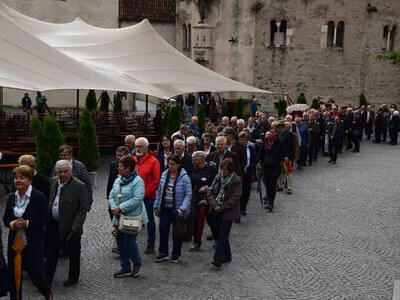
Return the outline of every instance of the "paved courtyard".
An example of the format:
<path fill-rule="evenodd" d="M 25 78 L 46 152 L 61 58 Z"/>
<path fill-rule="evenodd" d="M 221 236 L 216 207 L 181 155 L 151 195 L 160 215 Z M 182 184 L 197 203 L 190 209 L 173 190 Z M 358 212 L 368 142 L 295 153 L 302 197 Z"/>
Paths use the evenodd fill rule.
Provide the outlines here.
<path fill-rule="evenodd" d="M 232 263 L 224 265 L 220 271 L 211 267 L 212 243 L 204 240 L 201 253 L 188 253 L 189 244 L 184 244 L 182 259 L 178 264 L 164 263 L 158 264 L 153 261 L 154 257 L 143 255 L 143 276 L 137 279 L 130 278 L 114 279 L 112 275 L 119 267 L 119 261 L 116 255 L 111 253 L 112 238 L 105 194 L 108 166 L 105 160 L 99 172 L 94 205 L 87 218 L 82 244 L 82 271 L 79 286 L 63 289 L 62 284 L 67 274 L 67 260 L 61 259 L 53 285 L 55 299 L 269 299 L 391 299 L 394 279 L 400 279 L 400 251 L 399 182 L 400 148 L 387 145 L 379 145 L 363 142 L 360 154 L 346 153 L 339 156 L 338 165 L 330 165 L 327 158 L 322 158 L 314 165 L 294 174 L 294 194 L 278 193 L 274 213 L 269 214 L 261 208 L 254 186 L 248 214 L 240 225 L 234 224 L 231 236 L 233 255 Z M 28 280 L 24 280 L 24 299 L 41 299 Z M 146 232 L 142 231 L 139 238 L 140 249 L 144 249 Z"/>

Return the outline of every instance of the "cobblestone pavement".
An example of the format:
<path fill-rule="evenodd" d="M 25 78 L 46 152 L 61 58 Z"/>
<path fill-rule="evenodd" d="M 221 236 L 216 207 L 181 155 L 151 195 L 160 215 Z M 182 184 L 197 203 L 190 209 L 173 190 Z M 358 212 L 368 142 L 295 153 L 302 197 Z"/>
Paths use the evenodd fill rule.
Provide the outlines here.
<path fill-rule="evenodd" d="M 326 158 L 320 158 L 314 165 L 294 174 L 294 195 L 278 193 L 274 213 L 268 215 L 260 206 L 254 186 L 248 214 L 239 225 L 234 224 L 231 236 L 233 262 L 223 266 L 222 270 L 215 270 L 210 264 L 213 252 L 211 242 L 204 241 L 201 253 L 188 253 L 189 244 L 184 244 L 182 259 L 178 264 L 165 263 L 157 264 L 153 261 L 154 257 L 143 255 L 143 276 L 137 279 L 129 278 L 113 279 L 113 272 L 119 269 L 119 260 L 110 250 L 112 240 L 106 202 L 104 198 L 107 173 L 107 165 L 105 161 L 99 173 L 95 204 L 86 221 L 82 249 L 82 270 L 80 283 L 76 287 L 62 288 L 67 272 L 67 260 L 61 259 L 53 285 L 55 299 L 238 299 L 386 299 L 391 299 L 394 280 L 400 278 L 399 166 L 400 162 L 399 147 L 363 142 L 360 154 L 346 153 L 339 156 L 338 165 L 329 165 Z M 24 280 L 24 299 L 41 299 L 28 280 Z M 145 230 L 139 237 L 140 249 L 144 249 Z"/>

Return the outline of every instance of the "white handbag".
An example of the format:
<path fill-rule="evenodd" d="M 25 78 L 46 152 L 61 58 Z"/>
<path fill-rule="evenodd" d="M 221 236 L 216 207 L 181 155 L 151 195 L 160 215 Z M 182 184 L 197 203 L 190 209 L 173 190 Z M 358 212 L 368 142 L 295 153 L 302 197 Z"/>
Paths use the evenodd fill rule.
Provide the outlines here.
<path fill-rule="evenodd" d="M 142 214 L 141 214 L 137 216 L 127 216 L 123 214 L 121 212 L 119 220 L 118 229 L 120 232 L 128 234 L 137 234 L 141 231 L 142 227 Z M 118 196 L 119 204 L 121 204 L 122 193 L 121 191 L 121 187 L 120 185 L 120 190 Z"/>

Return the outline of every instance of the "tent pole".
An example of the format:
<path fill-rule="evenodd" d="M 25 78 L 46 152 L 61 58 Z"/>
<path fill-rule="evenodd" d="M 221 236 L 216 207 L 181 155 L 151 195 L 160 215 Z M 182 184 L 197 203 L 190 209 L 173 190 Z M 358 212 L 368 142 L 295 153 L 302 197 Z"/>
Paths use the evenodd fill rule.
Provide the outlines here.
<path fill-rule="evenodd" d="M 146 93 L 145 108 L 145 132 L 147 135 L 148 129 L 148 96 Z"/>
<path fill-rule="evenodd" d="M 4 108 L 3 105 L 3 87 L 0 87 L 0 119 L 3 119 Z"/>
<path fill-rule="evenodd" d="M 80 92 L 78 88 L 76 91 L 76 123 L 78 129 L 79 127 L 79 114 L 80 98 Z"/>

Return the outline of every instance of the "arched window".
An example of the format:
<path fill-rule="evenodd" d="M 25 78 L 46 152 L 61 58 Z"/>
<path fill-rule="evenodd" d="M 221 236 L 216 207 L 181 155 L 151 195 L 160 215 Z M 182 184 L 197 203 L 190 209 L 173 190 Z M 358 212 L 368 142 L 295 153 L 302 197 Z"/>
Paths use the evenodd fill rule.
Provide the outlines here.
<path fill-rule="evenodd" d="M 187 45 L 186 49 L 189 50 L 191 50 L 191 24 L 188 24 L 187 29 L 187 41 L 186 45 Z"/>
<path fill-rule="evenodd" d="M 343 21 L 340 21 L 338 24 L 336 32 L 336 47 L 343 48 L 344 46 L 344 33 L 345 25 Z"/>
<path fill-rule="evenodd" d="M 275 35 L 277 32 L 277 25 L 275 20 L 271 20 L 270 25 L 270 46 L 275 46 Z"/>
<path fill-rule="evenodd" d="M 390 33 L 389 47 L 388 49 L 389 51 L 393 51 L 395 46 L 394 44 L 396 32 L 396 28 L 397 29 L 395 25 L 394 25 L 391 30 Z"/>
<path fill-rule="evenodd" d="M 332 48 L 334 45 L 334 44 L 335 26 L 333 21 L 329 21 L 331 22 L 328 22 L 327 35 L 327 46 L 328 48 Z"/>
<path fill-rule="evenodd" d="M 186 50 L 187 48 L 187 29 L 186 24 L 183 24 L 182 29 L 182 36 L 183 50 Z"/>

